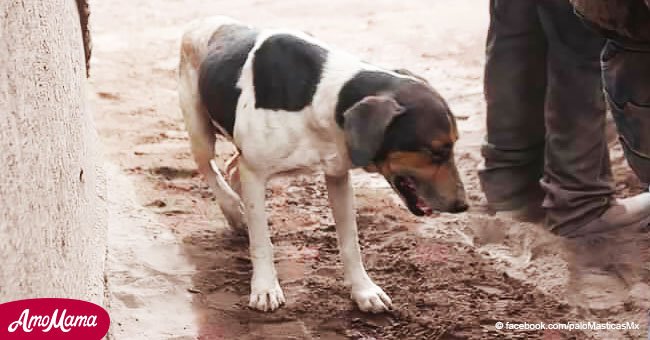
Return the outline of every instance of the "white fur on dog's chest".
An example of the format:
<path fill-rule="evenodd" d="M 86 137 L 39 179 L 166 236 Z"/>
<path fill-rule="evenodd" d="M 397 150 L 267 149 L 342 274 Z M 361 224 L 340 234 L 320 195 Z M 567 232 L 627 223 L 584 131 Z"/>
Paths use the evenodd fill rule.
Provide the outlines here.
<path fill-rule="evenodd" d="M 246 109 L 238 110 L 238 115 L 235 127 L 234 143 L 240 150 L 248 165 L 257 172 L 269 175 L 299 171 L 323 171 L 328 174 L 335 175 L 343 173 L 349 169 L 350 165 L 346 155 L 344 145 L 338 145 L 328 136 L 330 131 L 311 128 L 306 116 L 310 116 L 311 106 L 300 112 L 277 111 L 258 109 L 250 110 Z M 244 101 L 240 100 L 241 106 L 245 105 Z M 242 98 L 247 98 L 242 91 Z"/>

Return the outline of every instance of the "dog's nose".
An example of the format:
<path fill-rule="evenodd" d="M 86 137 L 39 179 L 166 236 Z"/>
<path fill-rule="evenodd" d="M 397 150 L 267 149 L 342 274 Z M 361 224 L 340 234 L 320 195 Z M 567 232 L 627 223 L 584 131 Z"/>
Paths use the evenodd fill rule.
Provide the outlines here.
<path fill-rule="evenodd" d="M 450 211 L 450 212 L 455 213 L 459 213 L 467 211 L 469 209 L 469 205 L 463 200 L 459 200 L 455 202 Z"/>

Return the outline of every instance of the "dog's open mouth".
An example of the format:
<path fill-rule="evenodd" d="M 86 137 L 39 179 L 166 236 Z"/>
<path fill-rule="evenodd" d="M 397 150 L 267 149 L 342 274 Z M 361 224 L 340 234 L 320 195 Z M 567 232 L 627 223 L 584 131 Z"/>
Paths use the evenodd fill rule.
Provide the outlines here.
<path fill-rule="evenodd" d="M 409 210 L 414 214 L 418 216 L 429 215 L 433 214 L 433 209 L 427 205 L 427 204 L 417 193 L 415 181 L 416 180 L 409 176 L 397 176 L 394 181 L 395 186 L 404 199 Z"/>

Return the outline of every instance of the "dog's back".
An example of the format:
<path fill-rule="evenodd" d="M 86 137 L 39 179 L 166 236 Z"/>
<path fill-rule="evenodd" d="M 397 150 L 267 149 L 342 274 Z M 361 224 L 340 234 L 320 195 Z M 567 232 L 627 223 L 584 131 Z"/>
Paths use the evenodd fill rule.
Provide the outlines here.
<path fill-rule="evenodd" d="M 241 68 L 254 44 L 257 33 L 255 30 L 228 17 L 218 16 L 197 20 L 189 24 L 182 38 L 180 66 L 180 74 L 181 106 L 190 105 L 198 105 L 203 107 L 196 110 L 198 114 L 214 114 L 213 120 L 220 123 L 219 127 L 224 129 L 220 133 L 231 136 L 234 121 L 237 98 L 239 94 L 235 86 L 240 74 Z M 199 119 L 185 116 L 186 122 Z M 199 99 L 203 101 L 202 105 L 198 104 Z"/>
<path fill-rule="evenodd" d="M 211 43 L 217 42 L 225 37 L 227 39 L 229 34 L 223 34 L 231 31 L 226 28 L 240 27 L 243 30 L 252 30 L 251 28 L 242 24 L 234 19 L 223 16 L 214 16 L 193 21 L 187 25 L 182 37 L 181 50 L 181 67 L 185 62 L 189 63 L 197 69 L 199 68 L 200 64 L 207 54 Z"/>
<path fill-rule="evenodd" d="M 181 106 L 188 108 L 184 118 L 191 131 L 194 122 L 201 122 L 228 138 L 245 154 L 248 148 L 249 160 L 264 163 L 270 152 L 262 147 L 272 141 L 274 152 L 281 153 L 270 157 L 285 159 L 284 164 L 278 165 L 278 171 L 311 168 L 322 162 L 321 158 L 327 158 L 328 167 L 341 171 L 348 165 L 343 157 L 336 157 L 344 148 L 332 134 L 341 133 L 334 120 L 334 112 L 340 90 L 344 83 L 365 67 L 370 67 L 356 58 L 329 47 L 305 33 L 291 30 L 258 30 L 223 16 L 197 21 L 191 24 L 183 37 L 180 73 Z M 238 140 L 237 135 L 246 135 L 246 141 Z M 195 130 L 200 130 L 199 123 Z"/>

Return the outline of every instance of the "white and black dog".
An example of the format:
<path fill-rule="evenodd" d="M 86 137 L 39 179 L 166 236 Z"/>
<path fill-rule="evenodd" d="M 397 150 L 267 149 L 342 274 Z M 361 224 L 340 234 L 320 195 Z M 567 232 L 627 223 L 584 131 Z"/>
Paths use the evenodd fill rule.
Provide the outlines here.
<path fill-rule="evenodd" d="M 458 135 L 454 118 L 444 100 L 427 82 L 405 70 L 390 71 L 367 63 L 318 41 L 305 33 L 281 30 L 258 30 L 226 17 L 214 17 L 193 22 L 182 38 L 180 69 L 180 103 L 190 138 L 192 151 L 200 171 L 209 183 L 224 214 L 232 226 L 247 226 L 253 270 L 251 284 L 250 307 L 265 311 L 275 310 L 285 301 L 274 266 L 273 250 L 265 212 L 265 186 L 270 177 L 306 171 L 324 171 L 329 199 L 336 224 L 346 283 L 351 287 L 351 297 L 363 311 L 381 312 L 390 308 L 391 300 L 367 275 L 360 255 L 353 195 L 349 170 L 356 167 L 383 174 L 414 215 L 425 215 L 434 211 L 461 212 L 467 209 L 464 189 L 454 163 L 453 147 Z M 224 135 L 236 146 L 240 154 L 228 164 L 230 179 L 226 180 L 214 162 L 214 145 L 217 133 Z"/>

